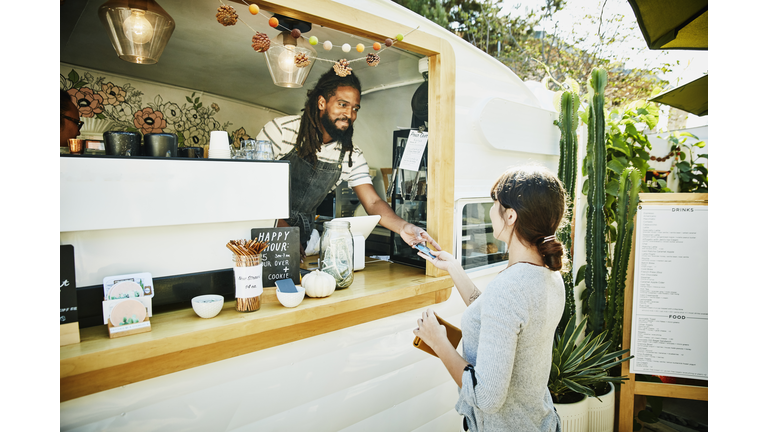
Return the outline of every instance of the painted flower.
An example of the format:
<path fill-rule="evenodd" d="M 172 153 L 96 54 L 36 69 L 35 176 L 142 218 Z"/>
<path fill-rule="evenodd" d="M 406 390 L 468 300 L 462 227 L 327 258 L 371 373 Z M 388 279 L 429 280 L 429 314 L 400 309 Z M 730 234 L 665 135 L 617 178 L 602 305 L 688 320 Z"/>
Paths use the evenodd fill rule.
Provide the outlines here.
<path fill-rule="evenodd" d="M 176 125 L 180 123 L 185 119 L 184 114 L 181 108 L 176 103 L 168 102 L 159 106 L 159 110 L 164 114 L 164 117 L 169 125 Z"/>
<path fill-rule="evenodd" d="M 212 102 L 211 107 L 215 112 L 219 112 L 220 110 L 219 104 L 213 103 Z"/>
<path fill-rule="evenodd" d="M 126 93 L 124 89 L 120 87 L 116 86 L 113 83 L 109 82 L 101 85 L 102 90 L 98 93 L 103 99 L 105 105 L 117 105 L 121 103 L 125 102 Z"/>
<path fill-rule="evenodd" d="M 235 147 L 239 148 L 241 140 L 246 140 L 251 139 L 249 135 L 245 131 L 244 127 L 242 127 L 233 132 L 233 142 L 235 145 Z"/>
<path fill-rule="evenodd" d="M 74 103 L 78 108 L 81 117 L 91 118 L 102 112 L 104 108 L 103 103 L 103 97 L 98 94 L 95 94 L 91 88 L 83 87 L 78 89 L 74 88 L 67 91 Z"/>
<path fill-rule="evenodd" d="M 223 130 L 221 125 L 220 122 L 216 120 L 212 117 L 209 117 L 203 120 L 203 129 L 204 129 L 209 132 L 211 131 L 218 130 Z"/>
<path fill-rule="evenodd" d="M 104 113 L 107 117 L 116 122 L 128 125 L 133 124 L 134 108 L 127 104 L 121 104 L 116 106 L 110 105 L 104 106 Z"/>
<path fill-rule="evenodd" d="M 193 146 L 202 147 L 208 144 L 209 138 L 209 134 L 205 131 L 195 126 L 183 129 L 184 142 L 186 146 Z"/>
<path fill-rule="evenodd" d="M 197 125 L 201 122 L 201 118 L 196 110 L 192 109 L 190 109 L 184 113 L 186 120 L 186 121 L 192 125 Z"/>
<path fill-rule="evenodd" d="M 147 107 L 135 113 L 133 122 L 135 127 L 139 129 L 142 134 L 155 133 L 161 133 L 167 125 L 162 112 L 153 110 L 152 108 Z"/>

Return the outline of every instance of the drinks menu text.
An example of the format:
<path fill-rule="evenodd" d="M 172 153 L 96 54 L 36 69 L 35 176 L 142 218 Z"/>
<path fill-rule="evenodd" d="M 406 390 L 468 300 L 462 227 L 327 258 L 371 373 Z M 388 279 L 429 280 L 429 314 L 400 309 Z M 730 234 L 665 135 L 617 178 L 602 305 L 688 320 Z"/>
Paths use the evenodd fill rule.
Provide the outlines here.
<path fill-rule="evenodd" d="M 639 208 L 637 214 L 631 348 L 630 373 L 708 380 L 707 354 L 708 348 L 708 265 L 707 206 L 645 206 Z"/>

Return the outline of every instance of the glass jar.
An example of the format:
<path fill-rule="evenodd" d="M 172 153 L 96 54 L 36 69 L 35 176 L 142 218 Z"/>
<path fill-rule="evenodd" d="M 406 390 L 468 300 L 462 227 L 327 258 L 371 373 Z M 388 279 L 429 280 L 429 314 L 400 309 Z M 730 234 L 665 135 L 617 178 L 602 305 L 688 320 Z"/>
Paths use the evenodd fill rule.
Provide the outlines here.
<path fill-rule="evenodd" d="M 235 281 L 236 310 L 240 312 L 253 312 L 260 310 L 260 298 L 263 291 L 261 254 L 253 255 L 245 255 L 233 254 L 233 260 L 235 264 L 233 268 Z"/>
<path fill-rule="evenodd" d="M 267 140 L 258 140 L 255 145 L 254 160 L 273 160 L 274 157 L 271 142 Z"/>
<path fill-rule="evenodd" d="M 353 247 L 353 238 L 350 229 L 350 223 L 346 221 L 328 221 L 323 224 L 324 230 L 321 240 L 320 255 L 320 269 L 325 272 L 333 276 L 336 281 L 336 288 L 341 289 L 349 287 L 352 283 L 354 278 Z"/>

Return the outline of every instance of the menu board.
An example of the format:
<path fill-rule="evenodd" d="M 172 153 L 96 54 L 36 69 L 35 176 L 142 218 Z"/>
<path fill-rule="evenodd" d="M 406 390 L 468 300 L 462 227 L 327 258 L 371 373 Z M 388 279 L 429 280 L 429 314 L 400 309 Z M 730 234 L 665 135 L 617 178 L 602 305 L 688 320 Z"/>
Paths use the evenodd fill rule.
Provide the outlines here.
<path fill-rule="evenodd" d="M 631 349 L 630 372 L 637 374 L 659 375 L 704 380 L 708 380 L 708 280 L 707 276 L 708 248 L 708 206 L 669 206 L 644 206 L 638 209 L 637 216 Z"/>
<path fill-rule="evenodd" d="M 428 141 L 428 133 L 411 130 L 398 168 L 413 171 L 420 171 L 422 158 L 425 149 Z"/>
<path fill-rule="evenodd" d="M 74 249 L 73 245 L 60 245 L 60 324 L 65 324 L 77 322 L 78 318 L 75 272 Z"/>
<path fill-rule="evenodd" d="M 298 227 L 278 227 L 274 228 L 251 228 L 251 238 L 269 243 L 262 253 L 262 281 L 263 287 L 275 287 L 278 280 L 291 278 L 296 286 L 300 284 L 300 240 Z"/>

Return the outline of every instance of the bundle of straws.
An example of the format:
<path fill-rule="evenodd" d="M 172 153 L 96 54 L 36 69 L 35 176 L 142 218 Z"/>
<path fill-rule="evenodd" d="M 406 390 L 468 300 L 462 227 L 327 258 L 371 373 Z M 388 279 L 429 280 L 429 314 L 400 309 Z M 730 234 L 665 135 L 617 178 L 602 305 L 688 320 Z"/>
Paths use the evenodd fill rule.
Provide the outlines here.
<path fill-rule="evenodd" d="M 247 267 L 259 265 L 261 261 L 261 254 L 266 248 L 268 244 L 265 242 L 259 241 L 255 240 L 230 240 L 226 245 L 234 254 L 234 261 L 237 267 Z M 260 309 L 260 296 L 248 298 L 236 298 L 236 310 L 243 312 L 255 311 Z"/>

